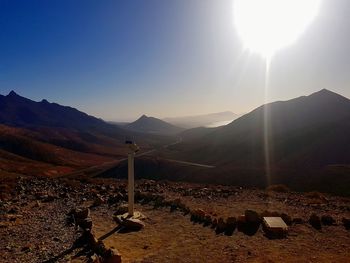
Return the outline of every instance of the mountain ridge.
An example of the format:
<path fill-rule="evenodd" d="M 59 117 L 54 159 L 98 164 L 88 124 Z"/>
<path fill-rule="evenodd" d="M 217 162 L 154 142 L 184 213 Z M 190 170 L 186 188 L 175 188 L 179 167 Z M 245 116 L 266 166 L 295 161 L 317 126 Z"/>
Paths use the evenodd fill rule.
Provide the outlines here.
<path fill-rule="evenodd" d="M 175 126 L 171 124 L 159 119 L 154 117 L 150 117 L 144 114 L 142 116 L 135 121 L 124 126 L 123 127 L 127 129 L 132 131 L 139 132 L 154 134 L 173 135 L 174 135 L 184 130 L 183 128 Z"/>
<path fill-rule="evenodd" d="M 34 101 L 19 95 L 16 92 L 12 91 L 6 96 L 0 94 L 0 123 L 8 125 L 24 127 L 33 126 L 63 127 L 70 128 L 83 129 L 100 127 L 106 128 L 111 125 L 102 120 L 82 112 L 75 108 L 68 106 L 63 106 L 59 104 L 49 102 L 45 99 L 39 102 Z"/>

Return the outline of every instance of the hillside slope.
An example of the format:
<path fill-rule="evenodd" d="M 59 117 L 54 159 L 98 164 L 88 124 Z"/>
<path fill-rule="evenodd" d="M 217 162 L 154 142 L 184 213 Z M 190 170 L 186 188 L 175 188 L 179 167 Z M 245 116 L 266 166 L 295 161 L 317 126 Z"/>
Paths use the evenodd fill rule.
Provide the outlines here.
<path fill-rule="evenodd" d="M 171 124 L 161 120 L 153 117 L 149 117 L 145 115 L 142 115 L 141 117 L 134 122 L 131 123 L 124 126 L 126 129 L 138 132 L 156 134 L 169 135 L 173 135 L 180 132 L 185 129 L 178 127 L 177 127 Z"/>
<path fill-rule="evenodd" d="M 216 171 L 218 175 L 210 175 L 223 183 L 233 183 L 266 184 L 268 180 L 289 182 L 301 186 L 307 181 L 312 184 L 331 175 L 323 172 L 329 165 L 350 164 L 350 100 L 328 90 L 322 90 L 311 95 L 298 98 L 287 101 L 271 103 L 260 107 L 227 125 L 216 129 L 206 134 L 202 132 L 203 136 L 184 141 L 172 147 L 177 158 L 204 163 L 213 164 L 221 168 Z M 266 152 L 268 153 L 270 170 L 266 171 Z M 270 178 L 265 177 L 268 171 Z M 342 179 L 337 184 L 342 185 Z M 325 182 L 330 183 L 329 177 Z"/>

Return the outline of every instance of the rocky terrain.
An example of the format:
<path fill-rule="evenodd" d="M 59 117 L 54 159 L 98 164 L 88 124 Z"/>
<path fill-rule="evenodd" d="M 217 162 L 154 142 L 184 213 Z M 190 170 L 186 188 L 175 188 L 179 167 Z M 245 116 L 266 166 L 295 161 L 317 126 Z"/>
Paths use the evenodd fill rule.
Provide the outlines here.
<path fill-rule="evenodd" d="M 247 189 L 239 187 L 219 186 L 144 180 L 137 181 L 135 197 L 137 211 L 143 212 L 145 227 L 139 231 L 128 231 L 116 222 L 117 215 L 126 212 L 125 202 L 127 198 L 126 182 L 122 180 L 102 179 L 73 179 L 59 178 L 55 179 L 19 177 L 10 187 L 6 188 L 7 194 L 1 195 L 0 208 L 0 262 L 282 262 L 347 262 L 350 257 L 350 199 L 313 192 L 304 194 L 293 192 L 282 186 L 275 186 L 267 190 Z M 266 235 L 261 226 L 261 216 L 282 216 L 282 218 L 290 226 L 286 237 L 273 238 Z"/>

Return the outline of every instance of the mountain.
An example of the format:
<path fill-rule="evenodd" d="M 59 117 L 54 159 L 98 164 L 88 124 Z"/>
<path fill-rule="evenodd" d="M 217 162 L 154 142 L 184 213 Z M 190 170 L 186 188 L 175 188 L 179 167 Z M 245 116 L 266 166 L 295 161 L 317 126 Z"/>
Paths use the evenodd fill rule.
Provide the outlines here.
<path fill-rule="evenodd" d="M 97 165 L 125 158 L 127 151 L 124 143 L 126 139 L 131 138 L 136 141 L 144 152 L 158 145 L 168 144 L 174 140 L 165 136 L 149 135 L 125 130 L 95 117 L 86 114 L 73 108 L 46 101 L 36 102 L 21 96 L 12 91 L 6 96 L 0 96 L 0 170 L 12 173 L 32 175 L 59 175 L 79 169 Z"/>
<path fill-rule="evenodd" d="M 209 114 L 192 116 L 176 117 L 167 118 L 163 119 L 165 121 L 174 125 L 188 129 L 199 127 L 214 127 L 224 125 L 227 123 L 225 122 L 230 122 L 235 119 L 239 117 L 240 116 L 230 111 L 227 111 L 223 112 L 213 113 Z"/>
<path fill-rule="evenodd" d="M 52 127 L 63 127 L 72 129 L 72 128 L 80 130 L 100 128 L 111 128 L 111 125 L 102 120 L 86 114 L 86 113 L 81 112 L 74 108 L 60 105 L 55 103 L 49 103 L 46 99 L 39 102 L 32 101 L 17 94 L 12 90 L 7 96 L 0 95 L 0 123 L 11 126 L 28 127 L 37 127 L 41 126 Z"/>
<path fill-rule="evenodd" d="M 180 132 L 184 130 L 184 129 L 173 125 L 159 119 L 153 117 L 149 117 L 143 114 L 140 118 L 133 122 L 124 126 L 123 127 L 129 130 L 138 132 L 156 134 L 169 135 L 173 135 Z"/>
<path fill-rule="evenodd" d="M 245 115 L 225 126 L 215 129 L 211 132 L 199 132 L 204 136 L 189 139 L 171 147 L 177 153 L 176 157 L 191 161 L 213 164 L 221 168 L 216 171 L 221 174 L 214 179 L 224 183 L 236 183 L 265 184 L 271 182 L 286 182 L 300 186 L 307 182 L 315 185 L 325 180 L 329 182 L 332 178 L 321 178 L 321 175 L 327 176 L 324 172 L 330 165 L 350 165 L 350 100 L 329 90 L 322 90 L 313 94 L 286 101 L 280 101 L 264 105 Z M 267 155 L 270 171 L 266 172 L 265 167 Z"/>

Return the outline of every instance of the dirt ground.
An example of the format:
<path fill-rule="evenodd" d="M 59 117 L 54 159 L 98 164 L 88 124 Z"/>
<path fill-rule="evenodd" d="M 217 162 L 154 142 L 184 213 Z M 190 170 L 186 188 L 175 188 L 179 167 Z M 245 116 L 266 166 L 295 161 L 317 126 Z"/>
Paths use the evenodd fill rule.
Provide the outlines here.
<path fill-rule="evenodd" d="M 190 215 L 178 210 L 171 212 L 170 206 L 155 208 L 153 201 L 145 203 L 139 200 L 135 207 L 146 216 L 144 228 L 138 232 L 117 232 L 117 225 L 113 219 L 113 214 L 127 198 L 125 181 L 116 181 L 82 182 L 69 180 L 37 179 L 19 179 L 10 199 L 0 201 L 0 263 L 23 262 L 27 263 L 38 262 L 89 262 L 90 254 L 82 254 L 80 249 L 70 249 L 82 233 L 80 229 L 67 223 L 67 214 L 75 207 L 90 206 L 90 214 L 93 224 L 93 233 L 105 243 L 106 247 L 115 247 L 122 256 L 122 262 L 291 262 L 305 263 L 315 262 L 350 262 L 350 231 L 345 229 L 342 223 L 342 217 L 350 218 L 350 199 L 317 193 L 269 192 L 262 190 L 226 186 L 198 185 L 183 183 L 144 181 L 137 181 L 136 191 L 151 195 L 162 196 L 167 200 L 181 200 L 190 210 L 201 209 L 213 217 L 219 218 L 236 217 L 244 213 L 247 208 L 260 213 L 266 210 L 289 214 L 292 219 L 299 218 L 304 222 L 290 225 L 287 239 L 268 239 L 261 228 L 251 237 L 236 229 L 232 235 L 217 234 L 214 228 L 190 221 Z M 316 230 L 307 221 L 312 213 L 323 215 L 331 215 L 337 222 L 331 226 L 322 226 L 322 230 Z"/>
<path fill-rule="evenodd" d="M 265 237 L 261 229 L 253 236 L 248 236 L 236 230 L 232 236 L 227 236 L 223 234 L 216 234 L 213 229 L 190 221 L 190 216 L 185 216 L 179 212 L 170 213 L 168 209 L 155 209 L 151 207 L 137 206 L 137 210 L 142 212 L 147 218 L 145 222 L 147 226 L 139 232 L 123 233 L 113 233 L 104 240 L 106 245 L 117 248 L 122 255 L 123 262 L 306 262 L 350 262 L 350 233 L 340 226 L 332 226 L 325 228 L 320 232 L 307 225 L 295 225 L 290 228 L 289 236 L 285 239 L 271 240 Z M 108 213 L 93 212 L 94 230 L 98 237 L 102 236 L 115 228 L 115 224 Z"/>

